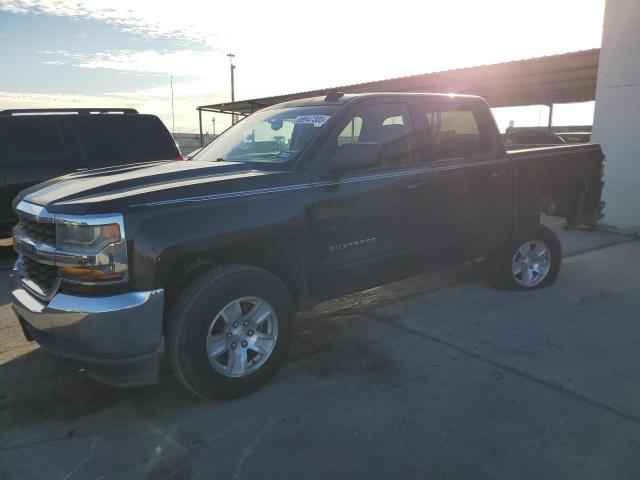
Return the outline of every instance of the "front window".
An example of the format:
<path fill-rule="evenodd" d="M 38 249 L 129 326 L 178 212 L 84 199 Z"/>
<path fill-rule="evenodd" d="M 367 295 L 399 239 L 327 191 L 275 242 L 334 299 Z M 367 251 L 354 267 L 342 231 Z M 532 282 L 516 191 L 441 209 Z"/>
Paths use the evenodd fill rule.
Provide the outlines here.
<path fill-rule="evenodd" d="M 411 148 L 409 136 L 412 129 L 408 107 L 403 103 L 383 103 L 365 106 L 358 110 L 349 120 L 337 137 L 337 146 L 352 143 L 378 143 L 381 147 L 381 153 L 382 165 L 386 167 L 396 167 L 411 164 Z"/>
<path fill-rule="evenodd" d="M 262 111 L 253 114 L 226 131 L 199 154 L 195 160 L 210 161 L 254 162 L 279 163 L 286 162 L 296 157 L 303 149 L 318 133 L 330 118 L 333 108 L 329 107 L 297 107 Z"/>

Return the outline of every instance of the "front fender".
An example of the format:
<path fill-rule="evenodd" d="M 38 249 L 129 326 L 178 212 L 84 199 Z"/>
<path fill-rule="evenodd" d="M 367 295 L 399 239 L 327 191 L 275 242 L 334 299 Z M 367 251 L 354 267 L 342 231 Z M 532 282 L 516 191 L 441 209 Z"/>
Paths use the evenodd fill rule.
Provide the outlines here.
<path fill-rule="evenodd" d="M 254 245 L 258 242 L 272 242 L 279 238 L 293 239 L 303 247 L 307 243 L 307 216 L 305 212 L 312 199 L 310 191 L 292 191 L 246 199 L 232 199 L 209 202 L 198 202 L 162 207 L 147 207 L 126 227 L 135 231 L 131 247 L 131 276 L 133 288 L 164 288 L 170 280 L 170 272 L 176 263 L 186 258 L 218 252 L 244 245 Z"/>

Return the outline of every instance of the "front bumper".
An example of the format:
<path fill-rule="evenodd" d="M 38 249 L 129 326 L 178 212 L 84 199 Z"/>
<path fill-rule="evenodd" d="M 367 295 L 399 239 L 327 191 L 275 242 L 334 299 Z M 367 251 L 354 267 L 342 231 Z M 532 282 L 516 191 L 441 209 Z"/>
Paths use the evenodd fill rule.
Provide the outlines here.
<path fill-rule="evenodd" d="M 85 297 L 58 293 L 47 303 L 41 301 L 24 286 L 18 275 L 14 274 L 11 279 L 11 290 L 14 310 L 24 330 L 28 340 L 35 340 L 49 353 L 71 361 L 86 370 L 87 374 L 105 383 L 115 386 L 136 386 L 157 383 L 159 374 L 159 361 L 158 354 L 162 340 L 164 293 L 162 289 L 143 292 L 134 292 L 102 297 Z"/>

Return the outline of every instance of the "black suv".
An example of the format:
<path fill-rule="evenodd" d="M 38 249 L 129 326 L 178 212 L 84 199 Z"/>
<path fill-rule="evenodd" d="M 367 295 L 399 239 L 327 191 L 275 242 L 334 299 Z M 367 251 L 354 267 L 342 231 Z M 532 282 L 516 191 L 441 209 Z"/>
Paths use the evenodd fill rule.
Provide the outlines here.
<path fill-rule="evenodd" d="M 11 200 L 23 189 L 40 182 L 74 172 L 111 166 L 129 164 L 153 160 L 165 160 L 182 158 L 173 138 L 159 118 L 152 115 L 142 115 L 131 109 L 23 109 L 0 111 L 0 237 L 9 236 L 12 227 L 17 221 L 11 210 Z"/>

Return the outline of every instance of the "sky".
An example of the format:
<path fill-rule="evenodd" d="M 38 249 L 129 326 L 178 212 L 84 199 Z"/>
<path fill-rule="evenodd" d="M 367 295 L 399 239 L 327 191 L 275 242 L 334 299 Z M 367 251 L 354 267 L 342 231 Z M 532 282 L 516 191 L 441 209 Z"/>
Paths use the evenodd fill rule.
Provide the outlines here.
<path fill-rule="evenodd" d="M 229 53 L 235 53 L 236 100 L 274 95 L 429 72 L 588 49 L 601 46 L 604 0 L 436 0 L 379 2 L 349 0 L 313 2 L 298 0 L 219 1 L 53 0 L 0 0 L 0 108 L 98 107 L 131 107 L 160 116 L 171 131 L 173 127 L 170 80 L 173 75 L 175 132 L 197 132 L 198 126 L 197 106 L 230 100 Z M 493 111 L 502 130 L 512 118 L 518 126 L 546 124 L 546 107 L 536 106 Z M 593 102 L 555 108 L 554 124 L 581 124 L 593 122 Z M 231 123 L 227 115 L 217 115 L 215 131 L 220 132 Z M 204 130 L 212 131 L 212 115 L 204 114 Z"/>

